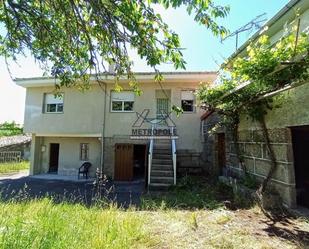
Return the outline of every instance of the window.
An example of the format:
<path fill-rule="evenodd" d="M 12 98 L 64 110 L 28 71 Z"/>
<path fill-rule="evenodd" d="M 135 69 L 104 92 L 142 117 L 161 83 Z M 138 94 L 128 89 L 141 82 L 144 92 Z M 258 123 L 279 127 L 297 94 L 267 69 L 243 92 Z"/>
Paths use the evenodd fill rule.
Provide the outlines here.
<path fill-rule="evenodd" d="M 192 90 L 181 91 L 181 106 L 184 112 L 194 112 L 194 91 Z"/>
<path fill-rule="evenodd" d="M 63 93 L 59 94 L 56 97 L 54 94 L 50 93 L 44 95 L 44 112 L 47 113 L 63 113 L 63 99 L 64 95 Z"/>
<path fill-rule="evenodd" d="M 130 91 L 126 91 L 116 92 L 113 91 L 111 94 L 111 111 L 114 112 L 131 112 L 133 111 L 134 99 L 134 92 Z"/>
<path fill-rule="evenodd" d="M 80 146 L 80 159 L 81 161 L 85 161 L 89 160 L 89 144 L 87 143 L 81 143 Z"/>

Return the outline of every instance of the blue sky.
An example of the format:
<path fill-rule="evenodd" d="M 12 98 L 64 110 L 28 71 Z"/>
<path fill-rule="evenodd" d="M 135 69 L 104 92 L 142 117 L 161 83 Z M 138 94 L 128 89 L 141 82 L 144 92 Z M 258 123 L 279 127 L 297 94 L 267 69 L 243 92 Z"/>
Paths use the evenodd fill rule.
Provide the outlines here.
<path fill-rule="evenodd" d="M 180 37 L 182 47 L 185 48 L 184 53 L 184 57 L 187 63 L 187 71 L 195 71 L 216 70 L 218 66 L 226 58 L 235 51 L 235 38 L 231 38 L 222 43 L 219 38 L 213 36 L 210 31 L 194 22 L 193 17 L 188 16 L 185 9 L 170 10 L 166 11 L 161 8 L 156 8 L 160 12 L 164 20 L 169 24 L 170 28 L 178 33 Z M 216 3 L 224 5 L 230 5 L 231 9 L 230 13 L 227 18 L 218 21 L 231 31 L 233 31 L 244 25 L 258 15 L 265 13 L 268 19 L 277 13 L 284 5 L 288 3 L 288 0 L 229 0 L 217 0 Z M 4 59 L 0 57 L 0 123 L 6 121 L 10 121 L 14 120 L 19 123 L 23 123 L 23 117 L 25 97 L 25 90 L 15 85 L 8 72 Z M 28 58 L 19 58 L 19 65 L 11 64 L 10 69 L 13 77 L 27 77 L 42 76 L 42 72 L 34 62 L 30 55 Z M 132 51 L 132 56 L 135 64 L 134 71 L 151 71 Z M 247 40 L 253 33 L 243 32 L 239 38 L 241 43 Z M 163 65 L 159 68 L 163 71 L 170 71 L 174 69 L 171 65 Z"/>

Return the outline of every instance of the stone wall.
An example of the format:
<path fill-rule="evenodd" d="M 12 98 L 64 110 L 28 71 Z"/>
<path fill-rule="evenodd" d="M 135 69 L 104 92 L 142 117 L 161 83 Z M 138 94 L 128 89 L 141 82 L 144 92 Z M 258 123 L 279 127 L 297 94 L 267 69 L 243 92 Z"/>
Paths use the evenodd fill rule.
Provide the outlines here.
<path fill-rule="evenodd" d="M 16 144 L 3 147 L 0 147 L 0 152 L 3 151 L 20 151 L 23 160 L 30 160 L 30 152 L 31 142 L 27 142 L 29 143 L 20 144 Z"/>
<path fill-rule="evenodd" d="M 271 181 L 271 185 L 279 192 L 283 200 L 287 205 L 291 206 L 295 205 L 296 200 L 295 193 L 295 181 L 293 161 L 292 141 L 290 131 L 288 128 L 280 128 L 276 129 L 270 129 L 268 130 L 272 147 L 276 157 L 278 166 Z M 262 181 L 267 175 L 271 166 L 271 161 L 269 156 L 269 152 L 264 141 L 263 135 L 261 130 L 243 130 L 239 132 L 239 139 L 238 143 L 240 151 L 240 155 L 244 160 L 244 164 L 248 172 L 255 176 L 258 181 Z M 242 173 L 236 152 L 234 141 L 230 140 L 226 145 L 229 146 L 229 150 L 227 154 L 227 165 L 232 174 L 241 175 Z"/>

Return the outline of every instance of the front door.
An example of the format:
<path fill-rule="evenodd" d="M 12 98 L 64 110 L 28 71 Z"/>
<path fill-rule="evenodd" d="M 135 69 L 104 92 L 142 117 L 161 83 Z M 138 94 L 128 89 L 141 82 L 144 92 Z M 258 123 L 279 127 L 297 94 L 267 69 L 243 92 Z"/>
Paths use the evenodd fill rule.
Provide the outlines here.
<path fill-rule="evenodd" d="M 49 172 L 57 172 L 58 170 L 59 154 L 59 147 L 60 147 L 58 143 L 51 143 L 50 146 L 50 153 L 49 168 Z"/>
<path fill-rule="evenodd" d="M 131 181 L 133 178 L 133 162 L 134 148 L 133 144 L 116 144 L 115 147 L 115 166 L 114 179 L 117 181 Z"/>
<path fill-rule="evenodd" d="M 225 148 L 225 134 L 223 133 L 219 133 L 217 134 L 218 140 L 218 157 L 218 161 L 219 173 L 221 174 L 225 173 L 223 172 L 226 165 Z"/>

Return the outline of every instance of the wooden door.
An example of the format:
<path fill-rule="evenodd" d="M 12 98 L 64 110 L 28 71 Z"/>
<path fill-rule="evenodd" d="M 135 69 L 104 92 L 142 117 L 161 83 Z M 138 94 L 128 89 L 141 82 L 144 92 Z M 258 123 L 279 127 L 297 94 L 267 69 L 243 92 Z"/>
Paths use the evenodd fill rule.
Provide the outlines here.
<path fill-rule="evenodd" d="M 51 143 L 50 146 L 49 168 L 49 172 L 57 172 L 58 170 L 59 154 L 59 147 L 60 147 L 58 143 Z"/>
<path fill-rule="evenodd" d="M 225 140 L 225 134 L 223 133 L 219 133 L 218 136 L 218 161 L 219 173 L 221 174 L 223 173 L 223 169 L 226 165 L 226 161 Z"/>
<path fill-rule="evenodd" d="M 133 148 L 133 144 L 116 144 L 115 147 L 115 168 L 114 179 L 118 181 L 131 181 L 133 178 L 133 152 L 134 152 Z"/>

